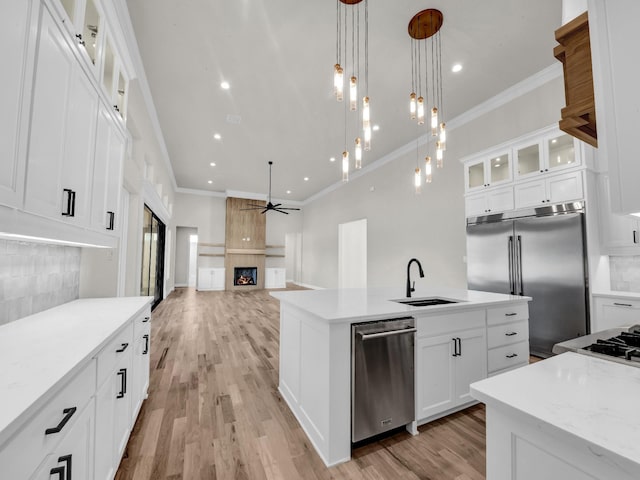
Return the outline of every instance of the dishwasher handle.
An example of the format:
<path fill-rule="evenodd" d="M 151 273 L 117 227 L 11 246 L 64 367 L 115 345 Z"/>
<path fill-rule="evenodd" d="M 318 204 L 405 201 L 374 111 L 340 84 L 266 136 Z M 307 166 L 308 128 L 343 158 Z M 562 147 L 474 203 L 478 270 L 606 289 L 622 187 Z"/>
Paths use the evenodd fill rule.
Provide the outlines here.
<path fill-rule="evenodd" d="M 376 338 L 381 338 L 396 335 L 412 333 L 418 332 L 416 328 L 408 328 L 406 329 L 401 329 L 381 332 L 368 334 L 364 334 L 360 333 L 360 335 L 363 341 Z"/>

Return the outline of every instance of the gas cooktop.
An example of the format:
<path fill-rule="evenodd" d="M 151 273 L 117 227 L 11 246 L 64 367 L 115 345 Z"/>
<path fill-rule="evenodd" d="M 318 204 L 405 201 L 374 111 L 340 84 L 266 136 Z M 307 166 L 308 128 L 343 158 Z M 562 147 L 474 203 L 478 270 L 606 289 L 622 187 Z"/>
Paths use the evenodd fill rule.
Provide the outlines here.
<path fill-rule="evenodd" d="M 567 351 L 571 351 L 583 354 L 595 356 L 620 363 L 640 367 L 640 325 L 633 325 L 635 326 L 624 328 L 622 327 L 603 331 L 581 337 L 556 344 L 553 348 L 553 353 L 563 353 Z"/>

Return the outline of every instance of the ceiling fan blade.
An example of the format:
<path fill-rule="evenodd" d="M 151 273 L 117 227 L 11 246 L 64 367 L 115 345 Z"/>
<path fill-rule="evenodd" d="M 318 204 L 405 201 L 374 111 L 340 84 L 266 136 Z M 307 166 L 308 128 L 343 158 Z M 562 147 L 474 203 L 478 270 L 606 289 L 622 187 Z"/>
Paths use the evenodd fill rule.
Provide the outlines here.
<path fill-rule="evenodd" d="M 287 212 L 281 209 L 277 208 L 273 209 L 273 210 L 278 212 L 280 213 L 287 214 L 288 216 L 289 212 Z"/>
<path fill-rule="evenodd" d="M 277 207 L 281 210 L 289 210 L 298 211 L 301 209 L 299 208 L 283 207 Z"/>
<path fill-rule="evenodd" d="M 266 208 L 261 212 L 259 213 L 264 214 L 269 210 L 271 209 Z"/>
<path fill-rule="evenodd" d="M 283 204 L 280 203 L 273 205 L 273 207 L 278 207 L 282 205 Z"/>

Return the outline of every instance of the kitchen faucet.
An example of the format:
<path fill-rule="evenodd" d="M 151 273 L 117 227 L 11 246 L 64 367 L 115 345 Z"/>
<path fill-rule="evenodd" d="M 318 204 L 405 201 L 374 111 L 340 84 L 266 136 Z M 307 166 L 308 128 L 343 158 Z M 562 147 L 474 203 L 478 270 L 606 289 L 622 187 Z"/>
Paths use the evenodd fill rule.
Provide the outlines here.
<path fill-rule="evenodd" d="M 412 285 L 410 278 L 410 268 L 412 263 L 415 262 L 417 263 L 419 270 L 419 274 L 422 279 L 424 277 L 424 273 L 420 262 L 416 258 L 412 258 L 408 263 L 407 268 L 407 274 L 406 293 L 406 297 L 409 298 L 411 297 L 411 292 L 415 291 L 415 280 Z"/>

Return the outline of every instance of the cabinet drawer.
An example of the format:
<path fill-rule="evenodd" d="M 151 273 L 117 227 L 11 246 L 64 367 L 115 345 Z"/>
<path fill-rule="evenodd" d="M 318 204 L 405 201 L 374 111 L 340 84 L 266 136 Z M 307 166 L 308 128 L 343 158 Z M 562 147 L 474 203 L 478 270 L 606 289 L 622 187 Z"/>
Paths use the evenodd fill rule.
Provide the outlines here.
<path fill-rule="evenodd" d="M 134 337 L 137 338 L 144 334 L 146 334 L 150 332 L 151 316 L 150 307 L 148 307 L 133 320 L 134 328 Z"/>
<path fill-rule="evenodd" d="M 487 321 L 488 325 L 495 325 L 499 324 L 519 321 L 528 319 L 528 303 L 522 303 L 504 307 L 491 308 L 487 310 Z"/>
<path fill-rule="evenodd" d="M 529 358 L 529 348 L 528 341 L 524 341 L 518 343 L 495 348 L 488 351 L 488 370 L 490 373 L 515 366 L 528 364 Z"/>
<path fill-rule="evenodd" d="M 59 392 L 30 419 L 23 426 L 16 435 L 9 439 L 0 451 L 0 464 L 3 468 L 0 477 L 10 479 L 25 479 L 30 477 L 45 456 L 54 450 L 59 443 L 72 428 L 83 410 L 89 402 L 95 390 L 96 372 L 96 365 L 93 358 L 71 381 L 61 388 Z"/>
<path fill-rule="evenodd" d="M 426 316 L 421 316 L 416 311 L 415 315 L 416 319 L 417 335 L 418 338 L 433 336 L 466 329 L 485 327 L 485 309 L 465 311 L 451 313 Z"/>
<path fill-rule="evenodd" d="M 130 321 L 126 326 L 122 328 L 119 332 L 115 334 L 111 342 L 98 353 L 97 357 L 97 386 L 100 387 L 116 367 L 120 358 L 124 355 L 129 355 L 133 347 L 133 325 Z"/>
<path fill-rule="evenodd" d="M 501 325 L 489 326 L 487 333 L 488 348 L 492 348 L 517 343 L 528 339 L 528 321 L 520 321 Z"/>

